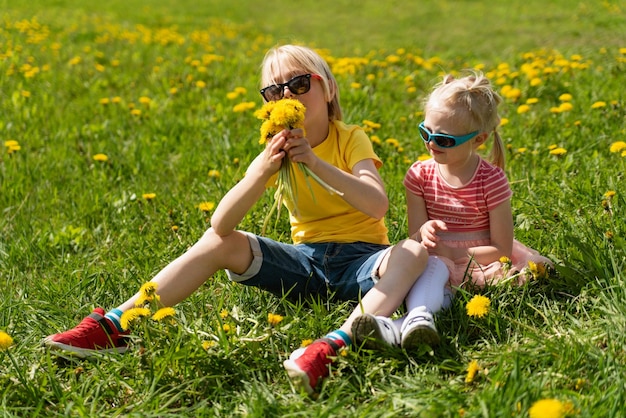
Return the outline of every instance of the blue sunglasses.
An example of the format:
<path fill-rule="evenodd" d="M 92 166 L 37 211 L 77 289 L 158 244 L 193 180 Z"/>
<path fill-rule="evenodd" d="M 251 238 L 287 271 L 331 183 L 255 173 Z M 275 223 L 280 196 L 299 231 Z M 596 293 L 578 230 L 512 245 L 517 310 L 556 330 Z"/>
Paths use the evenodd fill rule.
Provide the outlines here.
<path fill-rule="evenodd" d="M 420 134 L 423 140 L 426 144 L 433 140 L 439 147 L 446 148 L 452 148 L 460 145 L 468 141 L 478 135 L 480 131 L 476 131 L 462 136 L 456 136 L 447 134 L 437 133 L 432 133 L 429 129 L 424 126 L 424 122 L 421 122 L 418 126 Z"/>

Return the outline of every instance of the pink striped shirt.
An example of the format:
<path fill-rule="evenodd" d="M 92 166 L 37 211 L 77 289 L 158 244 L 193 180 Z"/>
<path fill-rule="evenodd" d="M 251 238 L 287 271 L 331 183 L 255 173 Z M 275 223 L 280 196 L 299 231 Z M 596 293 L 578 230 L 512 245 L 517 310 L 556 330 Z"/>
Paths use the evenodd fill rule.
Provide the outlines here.
<path fill-rule="evenodd" d="M 489 230 L 489 212 L 500 204 L 511 198 L 512 192 L 505 174 L 501 168 L 492 165 L 481 158 L 480 162 L 473 177 L 466 185 L 459 187 L 453 187 L 445 181 L 439 172 L 437 163 L 433 159 L 415 162 L 409 169 L 404 179 L 404 184 L 408 192 L 413 193 L 424 198 L 429 219 L 438 219 L 446 222 L 449 232 L 473 232 Z"/>

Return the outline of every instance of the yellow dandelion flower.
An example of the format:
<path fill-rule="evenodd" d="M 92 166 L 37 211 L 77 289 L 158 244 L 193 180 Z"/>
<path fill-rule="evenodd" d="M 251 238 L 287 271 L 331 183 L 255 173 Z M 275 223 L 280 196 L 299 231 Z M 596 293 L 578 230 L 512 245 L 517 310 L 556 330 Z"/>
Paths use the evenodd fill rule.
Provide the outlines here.
<path fill-rule="evenodd" d="M 525 147 L 521 147 L 517 149 L 517 152 L 521 154 L 526 152 L 527 150 L 527 148 Z"/>
<path fill-rule="evenodd" d="M 598 101 L 594 103 L 591 106 L 592 109 L 597 109 L 601 108 L 606 107 L 607 103 L 603 101 Z"/>
<path fill-rule="evenodd" d="M 556 399 L 542 399 L 534 403 L 529 410 L 529 414 L 530 418 L 561 418 L 565 416 L 565 405 L 560 401 Z"/>
<path fill-rule="evenodd" d="M 0 350 L 5 350 L 9 348 L 13 343 L 13 338 L 8 334 L 6 332 L 0 331 Z"/>
<path fill-rule="evenodd" d="M 541 84 L 542 84 L 542 79 L 538 77 L 535 77 L 530 80 L 530 85 L 533 86 L 537 86 Z"/>
<path fill-rule="evenodd" d="M 172 224 L 171 229 L 173 232 L 177 232 L 179 230 L 179 226 L 175 225 L 173 225 Z"/>
<path fill-rule="evenodd" d="M 219 178 L 221 175 L 219 171 L 214 169 L 210 170 L 209 169 L 208 176 L 214 178 Z"/>
<path fill-rule="evenodd" d="M 152 100 L 149 97 L 143 96 L 139 98 L 139 101 L 141 104 L 148 105 L 150 104 Z"/>
<path fill-rule="evenodd" d="M 237 113 L 241 113 L 255 108 L 256 106 L 255 102 L 243 102 L 238 104 L 233 107 L 233 112 Z"/>
<path fill-rule="evenodd" d="M 567 102 L 572 100 L 573 98 L 573 96 L 572 95 L 568 93 L 564 93 L 559 96 L 559 100 L 563 102 Z"/>
<path fill-rule="evenodd" d="M 174 87 L 172 87 L 171 89 L 170 87 L 169 93 L 172 95 L 174 95 L 178 93 L 178 88 Z"/>
<path fill-rule="evenodd" d="M 236 99 L 239 95 L 239 93 L 235 92 L 228 92 L 226 96 L 227 96 L 228 99 L 232 100 Z"/>
<path fill-rule="evenodd" d="M 527 104 L 523 104 L 519 106 L 518 105 L 517 112 L 518 114 L 522 114 L 527 112 L 530 111 L 530 106 Z"/>
<path fill-rule="evenodd" d="M 390 145 L 396 148 L 400 146 L 400 144 L 398 140 L 394 138 L 389 138 L 385 140 L 385 143 Z"/>
<path fill-rule="evenodd" d="M 613 153 L 619 153 L 625 150 L 626 150 L 626 142 L 622 141 L 616 141 L 610 145 L 610 152 Z"/>
<path fill-rule="evenodd" d="M 232 327 L 228 324 L 224 324 L 222 327 L 223 331 L 227 333 L 231 331 Z"/>
<path fill-rule="evenodd" d="M 197 206 L 201 211 L 205 212 L 209 212 L 214 209 L 215 205 L 215 203 L 213 202 L 202 202 Z"/>
<path fill-rule="evenodd" d="M 160 321 L 164 319 L 164 318 L 171 317 L 175 315 L 175 311 L 174 308 L 170 307 L 165 307 L 158 310 L 158 311 L 153 314 L 152 319 L 156 321 Z"/>
<path fill-rule="evenodd" d="M 140 293 L 146 296 L 154 296 L 156 293 L 158 287 L 158 283 L 150 281 L 148 281 L 143 284 L 140 288 Z"/>
<path fill-rule="evenodd" d="M 9 148 L 16 146 L 20 146 L 19 145 L 18 141 L 14 140 L 8 140 L 4 142 L 4 146 L 8 148 Z"/>
<path fill-rule="evenodd" d="M 565 102 L 558 106 L 560 112 L 565 112 L 570 111 L 573 109 L 573 105 L 569 102 Z"/>
<path fill-rule="evenodd" d="M 510 120 L 507 118 L 502 118 L 500 122 L 500 126 L 504 126 L 508 124 Z"/>
<path fill-rule="evenodd" d="M 359 89 L 363 86 L 360 83 L 356 82 L 352 82 L 351 84 L 351 88 L 354 89 Z"/>
<path fill-rule="evenodd" d="M 225 309 L 222 309 L 219 314 L 222 319 L 224 319 L 229 316 L 229 311 Z"/>
<path fill-rule="evenodd" d="M 205 341 L 207 340 L 203 341 L 201 345 L 204 350 L 208 350 L 216 345 L 217 344 L 213 341 Z"/>
<path fill-rule="evenodd" d="M 536 263 L 532 261 L 528 261 L 528 268 L 533 277 L 533 279 L 540 279 L 545 277 L 546 275 L 546 269 L 544 264 L 542 263 Z"/>
<path fill-rule="evenodd" d="M 117 96 L 116 96 L 111 99 L 111 102 L 117 104 L 122 102 L 122 101 L 121 97 Z"/>
<path fill-rule="evenodd" d="M 526 104 L 530 104 L 529 105 L 538 103 L 539 101 L 539 99 L 537 98 L 529 98 L 526 100 Z"/>
<path fill-rule="evenodd" d="M 609 190 L 605 192 L 603 196 L 605 198 L 610 199 L 616 195 L 616 191 L 612 190 Z"/>
<path fill-rule="evenodd" d="M 101 98 L 99 101 L 100 104 L 105 105 L 109 104 L 110 103 L 110 99 L 108 98 Z"/>
<path fill-rule="evenodd" d="M 481 369 L 477 361 L 476 360 L 472 360 L 469 364 L 467 370 L 467 374 L 465 379 L 465 383 L 471 383 L 473 382 L 476 375 Z"/>
<path fill-rule="evenodd" d="M 283 316 L 277 314 L 269 313 L 268 316 L 268 323 L 269 321 L 270 325 L 275 326 L 279 324 L 284 318 Z"/>
<path fill-rule="evenodd" d="M 466 309 L 468 316 L 481 318 L 485 316 L 489 311 L 491 302 L 489 298 L 485 296 L 481 295 L 476 295 L 466 304 Z"/>
<path fill-rule="evenodd" d="M 418 162 L 419 161 L 424 161 L 428 160 L 432 158 L 430 154 L 422 154 L 417 157 Z"/>
<path fill-rule="evenodd" d="M 202 89 L 206 87 L 206 82 L 199 80 L 195 82 L 195 84 L 197 88 Z"/>
<path fill-rule="evenodd" d="M 561 147 L 558 147 L 553 149 L 548 152 L 552 155 L 559 156 L 563 155 L 567 153 L 567 150 Z"/>
<path fill-rule="evenodd" d="M 93 155 L 93 160 L 101 162 L 105 162 L 108 161 L 108 156 L 104 154 L 100 153 Z"/>
<path fill-rule="evenodd" d="M 156 196 L 156 194 L 154 193 L 145 193 L 142 195 L 143 199 L 148 200 L 153 200 Z"/>
<path fill-rule="evenodd" d="M 301 345 L 301 347 L 306 347 L 312 343 L 314 341 L 311 339 L 304 339 L 306 340 L 302 340 Z"/>
<path fill-rule="evenodd" d="M 140 109 L 132 109 L 130 113 L 131 113 L 132 116 L 140 116 L 142 113 Z"/>
<path fill-rule="evenodd" d="M 371 135 L 370 138 L 371 142 L 378 145 L 382 144 L 382 141 L 379 136 L 375 135 Z"/>
<path fill-rule="evenodd" d="M 247 89 L 244 87 L 238 86 L 240 87 L 235 87 L 233 91 L 237 93 L 242 95 L 247 93 Z"/>
<path fill-rule="evenodd" d="M 128 330 L 133 322 L 142 317 L 146 317 L 150 316 L 151 311 L 147 308 L 140 307 L 136 307 L 128 310 L 123 313 L 120 320 L 120 324 L 124 330 Z"/>
<path fill-rule="evenodd" d="M 511 263 L 511 259 L 510 258 L 506 256 L 503 256 L 499 258 L 500 263 L 505 264 L 509 264 Z"/>

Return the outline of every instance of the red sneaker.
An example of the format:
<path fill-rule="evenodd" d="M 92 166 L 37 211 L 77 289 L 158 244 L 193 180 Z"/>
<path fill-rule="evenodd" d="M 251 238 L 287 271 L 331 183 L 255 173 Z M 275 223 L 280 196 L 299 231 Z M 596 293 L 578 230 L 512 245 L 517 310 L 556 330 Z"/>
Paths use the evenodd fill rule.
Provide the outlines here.
<path fill-rule="evenodd" d="M 308 394 L 313 394 L 318 382 L 329 374 L 328 364 L 333 362 L 332 357 L 336 356 L 339 349 L 345 346 L 344 341 L 325 338 L 315 341 L 305 348 L 299 349 L 293 352 L 288 360 L 284 361 L 283 365 L 292 381 L 297 387 L 305 389 Z"/>
<path fill-rule="evenodd" d="M 123 353 L 128 349 L 125 337 L 130 332 L 119 332 L 113 323 L 104 316 L 105 312 L 102 308 L 96 308 L 91 314 L 83 319 L 75 328 L 61 333 L 50 335 L 44 339 L 44 344 L 53 349 L 58 349 L 74 353 L 80 357 L 88 357 L 95 353 L 112 353 L 110 352 Z"/>

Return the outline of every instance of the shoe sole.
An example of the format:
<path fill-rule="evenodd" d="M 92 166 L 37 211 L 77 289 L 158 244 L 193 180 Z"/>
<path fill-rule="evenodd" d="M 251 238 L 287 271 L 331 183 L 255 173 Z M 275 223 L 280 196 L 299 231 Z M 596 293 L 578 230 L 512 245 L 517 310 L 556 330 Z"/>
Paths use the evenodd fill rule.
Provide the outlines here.
<path fill-rule="evenodd" d="M 114 353 L 121 354 L 127 351 L 129 347 L 118 347 L 107 349 L 86 349 L 78 347 L 68 345 L 50 340 L 44 340 L 44 344 L 51 349 L 54 350 L 67 352 L 80 358 L 85 358 L 100 354 L 109 354 Z"/>
<path fill-rule="evenodd" d="M 295 362 L 294 360 L 288 359 L 283 362 L 283 365 L 287 372 L 290 379 L 295 387 L 299 389 L 304 389 L 308 395 L 312 395 L 314 393 L 314 389 L 311 387 L 309 378 L 306 372 L 301 369 Z"/>
<path fill-rule="evenodd" d="M 389 349 L 391 346 L 384 340 L 377 322 L 374 317 L 367 315 L 361 315 L 356 318 L 352 325 L 352 332 L 355 339 L 355 344 L 359 347 L 372 350 L 380 350 Z"/>
<path fill-rule="evenodd" d="M 413 329 L 408 333 L 403 336 L 401 344 L 402 348 L 408 351 L 412 350 L 418 347 L 422 344 L 425 344 L 433 348 L 440 344 L 440 338 L 437 332 L 428 326 L 424 326 L 420 327 L 418 326 Z"/>

